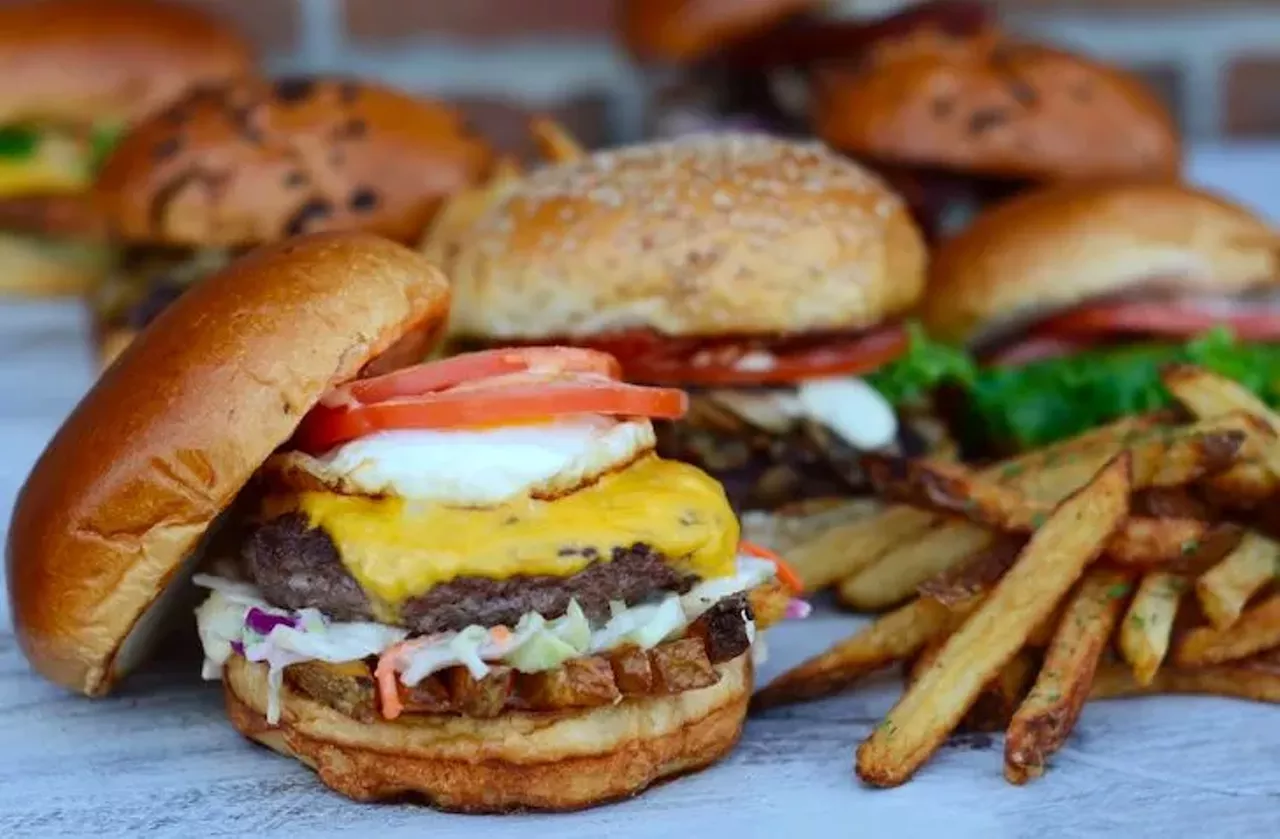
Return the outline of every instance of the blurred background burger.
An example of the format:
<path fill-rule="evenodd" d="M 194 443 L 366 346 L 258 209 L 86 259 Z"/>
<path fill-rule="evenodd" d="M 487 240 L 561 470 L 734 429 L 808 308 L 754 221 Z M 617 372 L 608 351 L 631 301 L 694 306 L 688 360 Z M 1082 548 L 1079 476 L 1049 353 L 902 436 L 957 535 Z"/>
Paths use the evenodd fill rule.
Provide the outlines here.
<path fill-rule="evenodd" d="M 943 244 L 935 254 L 921 317 L 935 338 L 967 346 L 984 366 L 954 378 L 950 415 L 971 454 L 982 456 L 1048 444 L 1124 415 L 1161 409 L 1171 404 L 1158 376 L 1162 366 L 1181 361 L 1201 365 L 1244 383 L 1272 404 L 1280 404 L 1280 240 L 1271 225 L 1247 208 L 1204 190 L 1166 183 L 1115 182 L 1052 186 L 1012 199 L 980 215 L 966 231 Z"/>
<path fill-rule="evenodd" d="M 301 234 L 335 230 L 367 230 L 401 242 L 416 241 L 444 196 L 481 178 L 491 165 L 492 151 L 455 109 L 438 101 L 416 98 L 385 86 L 346 79 L 297 77 L 270 81 L 254 79 L 194 92 L 139 125 L 123 138 L 103 167 L 95 189 L 113 243 L 120 249 L 119 263 L 95 298 L 94 311 L 102 360 L 108 363 L 157 313 L 192 284 L 254 246 Z"/>
<path fill-rule="evenodd" d="M 100 166 L 126 127 L 198 85 L 221 83 L 253 71 L 253 56 L 246 40 L 225 24 L 194 6 L 145 0 L 47 0 L 0 5 L 0 128 L 0 293 L 35 295 L 76 293 L 89 289 L 109 265 L 109 253 L 97 243 L 100 225 L 86 195 Z"/>

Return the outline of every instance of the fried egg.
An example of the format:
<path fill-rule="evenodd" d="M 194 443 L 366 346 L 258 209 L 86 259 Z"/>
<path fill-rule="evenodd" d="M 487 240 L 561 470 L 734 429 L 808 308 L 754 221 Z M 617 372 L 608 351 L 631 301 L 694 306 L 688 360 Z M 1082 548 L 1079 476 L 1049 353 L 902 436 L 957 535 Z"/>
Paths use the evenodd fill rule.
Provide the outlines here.
<path fill-rule="evenodd" d="M 621 469 L 655 447 L 654 433 L 649 420 L 583 415 L 544 423 L 476 429 L 388 430 L 361 437 L 316 457 L 295 451 L 275 456 L 266 465 L 267 472 L 295 488 L 324 489 L 347 495 L 390 496 L 462 506 L 494 505 L 521 496 L 553 497 L 574 491 L 609 472 Z"/>

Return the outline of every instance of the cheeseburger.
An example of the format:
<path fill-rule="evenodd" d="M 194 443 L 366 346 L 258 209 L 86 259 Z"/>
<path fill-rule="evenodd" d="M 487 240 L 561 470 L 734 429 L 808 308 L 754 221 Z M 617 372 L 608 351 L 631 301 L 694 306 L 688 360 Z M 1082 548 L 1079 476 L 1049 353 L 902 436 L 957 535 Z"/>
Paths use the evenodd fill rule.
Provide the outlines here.
<path fill-rule="evenodd" d="M 743 134 L 695 136 L 604 152 L 534 172 L 505 190 L 463 236 L 426 244 L 445 264 L 456 285 L 452 331 L 459 346 L 566 344 L 605 351 L 618 358 L 628 380 L 693 388 L 691 410 L 682 423 L 663 423 L 657 435 L 660 453 L 700 465 L 725 482 L 737 509 L 771 509 L 784 501 L 849 495 L 862 488 L 857 452 L 920 442 L 892 409 L 912 393 L 920 357 L 911 352 L 903 318 L 919 301 L 925 278 L 925 247 L 902 202 L 873 175 L 821 146 Z"/>
<path fill-rule="evenodd" d="M 404 242 L 417 239 L 443 197 L 485 175 L 493 157 L 488 145 L 471 131 L 456 110 L 441 103 L 418 99 L 382 86 L 341 79 L 292 78 L 275 81 L 254 79 L 194 92 L 130 131 L 104 165 L 96 186 L 97 199 L 123 257 L 95 301 L 103 361 L 109 361 L 155 314 L 190 286 L 250 248 L 290 236 L 329 230 L 362 230 Z"/>
<path fill-rule="evenodd" d="M 0 93 L 0 293 L 63 294 L 88 290 L 109 267 L 109 251 L 100 245 L 99 221 L 86 195 L 101 164 L 123 129 L 196 86 L 220 82 L 249 73 L 253 65 L 249 46 L 234 30 L 190 4 L 124 0 L 46 0 L 5 4 L 0 9 L 0 73 L 6 81 Z"/>
<path fill-rule="evenodd" d="M 962 228 L 980 207 L 1033 185 L 1059 181 L 1116 178 L 1174 179 L 1181 165 L 1177 130 L 1167 110 L 1140 80 L 1120 70 L 1068 52 L 1010 39 L 989 27 L 965 35 L 931 29 L 877 43 L 859 62 L 824 68 L 814 88 L 812 119 L 815 133 L 827 143 L 874 167 L 905 197 L 926 234 L 933 240 Z"/>
<path fill-rule="evenodd" d="M 361 801 L 413 794 L 443 808 L 473 811 L 577 808 L 636 793 L 656 780 L 712 763 L 731 749 L 741 729 L 751 688 L 754 632 L 799 606 L 776 578 L 784 566 L 738 539 L 739 528 L 720 486 L 698 469 L 654 455 L 651 419 L 678 417 L 686 405 L 681 391 L 623 384 L 615 360 L 599 352 L 559 348 L 499 350 L 365 376 L 406 344 L 421 346 L 445 319 L 450 293 L 442 273 L 405 247 L 365 234 L 317 234 L 262 248 L 195 287 L 159 316 L 102 376 L 54 437 L 21 490 L 9 531 L 7 561 L 14 620 L 21 646 L 37 671 L 70 689 L 100 696 L 138 662 L 167 605 L 192 576 L 206 596 L 196 613 L 207 676 L 221 679 L 231 721 L 244 735 L 315 768 L 326 785 Z"/>
<path fill-rule="evenodd" d="M 1274 404 L 1280 404 L 1280 313 L 1275 292 L 1280 281 L 1280 241 L 1269 225 L 1250 211 L 1199 189 L 1166 183 L 1126 182 L 1053 186 L 1018 197 L 981 214 L 970 228 L 936 251 L 921 317 L 935 337 L 969 348 L 986 367 L 960 380 L 952 416 L 963 424 L 963 436 L 983 449 L 1016 449 L 1048 443 L 1126 414 L 1153 410 L 1168 404 L 1158 371 L 1169 362 L 1194 362 L 1239 380 Z"/>

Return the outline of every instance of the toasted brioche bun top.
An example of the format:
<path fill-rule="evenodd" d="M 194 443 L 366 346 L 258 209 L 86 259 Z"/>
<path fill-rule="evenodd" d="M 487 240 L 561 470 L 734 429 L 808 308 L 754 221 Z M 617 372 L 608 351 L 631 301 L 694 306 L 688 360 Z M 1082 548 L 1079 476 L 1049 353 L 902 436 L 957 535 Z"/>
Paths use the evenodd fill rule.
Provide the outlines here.
<path fill-rule="evenodd" d="M 233 246 L 271 241 L 291 235 L 330 230 L 365 230 L 404 242 L 418 238 L 443 196 L 475 181 L 490 168 L 492 153 L 487 143 L 472 133 L 456 109 L 377 85 L 347 80 L 298 78 L 275 81 L 248 79 L 230 86 L 196 91 L 136 127 L 121 142 L 100 173 L 97 189 L 99 203 L 116 235 L 128 241 L 178 245 Z"/>
<path fill-rule="evenodd" d="M 624 0 L 617 7 L 619 35 L 631 54 L 639 60 L 679 63 L 693 62 L 732 42 L 767 29 L 787 18 L 806 11 L 819 4 L 815 0 Z"/>
<path fill-rule="evenodd" d="M 449 300 L 448 281 L 420 255 L 383 239 L 363 234 L 322 234 L 260 249 L 187 292 L 142 333 L 92 387 L 49 443 L 20 492 L 12 518 L 6 549 L 9 593 L 18 640 L 35 669 L 54 682 L 89 695 L 103 694 L 140 656 L 156 612 L 150 608 L 182 569 L 209 527 L 266 458 L 291 436 L 302 416 L 332 387 L 355 376 L 377 358 L 444 323 Z"/>
<path fill-rule="evenodd" d="M 1036 180 L 1122 176 L 1171 178 L 1180 168 L 1180 145 L 1173 119 L 1153 94 L 1136 77 L 1077 55 L 1037 45 L 1008 42 L 992 32 L 964 38 L 928 31 L 883 43 L 860 67 L 827 71 L 816 85 L 813 116 L 816 133 L 831 145 L 854 154 L 888 162 Z"/>
<path fill-rule="evenodd" d="M 922 314 L 927 328 L 945 340 L 974 342 L 1095 298 L 1152 288 L 1230 294 L 1280 280 L 1280 242 L 1265 221 L 1243 208 L 1204 191 L 1170 183 L 1060 184 L 1024 194 L 981 214 L 969 228 L 937 248 Z"/>
<path fill-rule="evenodd" d="M 51 121 L 76 125 L 104 122 L 125 124 L 154 111 L 194 85 L 216 83 L 250 73 L 254 65 L 250 46 L 234 29 L 191 4 L 144 0 L 45 0 L 4 5 L 0 10 L 0 77 L 8 80 L 0 89 L 0 124 Z"/>
<path fill-rule="evenodd" d="M 822 330 L 855 330 L 873 326 L 914 306 L 923 289 L 926 254 L 921 237 L 899 198 L 866 170 L 817 144 L 792 142 L 758 135 L 722 134 L 697 136 L 597 153 L 582 160 L 537 171 L 513 185 L 453 246 L 445 268 L 455 283 L 454 332 L 483 340 L 578 338 L 642 326 L 668 336 L 790 335 Z"/>

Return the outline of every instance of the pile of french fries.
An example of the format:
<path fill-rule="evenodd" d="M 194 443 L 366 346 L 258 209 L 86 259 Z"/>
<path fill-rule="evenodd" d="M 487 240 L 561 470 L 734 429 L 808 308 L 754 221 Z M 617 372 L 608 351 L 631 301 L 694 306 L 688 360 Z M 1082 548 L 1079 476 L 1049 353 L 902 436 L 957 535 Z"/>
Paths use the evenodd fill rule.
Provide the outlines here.
<path fill-rule="evenodd" d="M 1266 533 L 1278 530 L 1272 502 L 1280 488 L 1280 418 L 1240 385 L 1200 369 L 1184 366 L 1165 370 L 1163 383 L 1192 420 L 1180 421 L 1173 414 L 1132 418 L 976 472 L 945 462 L 868 457 L 865 465 L 886 507 L 880 513 L 836 528 L 792 550 L 789 557 L 809 589 L 835 584 L 841 602 L 860 610 L 889 610 L 853 636 L 781 676 L 756 696 L 761 707 L 827 695 L 891 665 L 905 665 L 907 688 L 895 706 L 857 750 L 856 774 L 872 786 L 903 784 L 957 730 L 1005 731 L 1004 776 L 1017 785 L 1037 777 L 1069 736 L 1086 700 L 1163 693 L 1198 693 L 1280 702 L 1280 544 Z"/>

